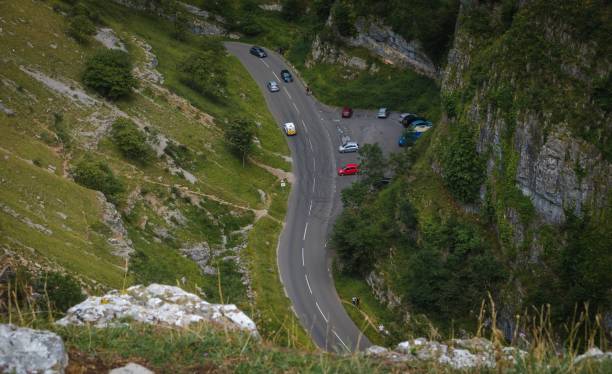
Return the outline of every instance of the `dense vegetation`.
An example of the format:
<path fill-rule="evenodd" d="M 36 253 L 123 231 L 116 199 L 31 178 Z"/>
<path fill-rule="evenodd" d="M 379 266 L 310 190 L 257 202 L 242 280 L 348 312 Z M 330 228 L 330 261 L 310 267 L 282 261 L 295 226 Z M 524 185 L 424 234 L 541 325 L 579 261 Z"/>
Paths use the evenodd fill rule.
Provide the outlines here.
<path fill-rule="evenodd" d="M 110 133 L 112 139 L 118 148 L 122 155 L 128 159 L 144 164 L 154 158 L 154 152 L 150 145 L 147 142 L 146 135 L 138 129 L 138 127 L 130 120 L 126 118 L 118 118 L 113 124 Z"/>
<path fill-rule="evenodd" d="M 73 172 L 74 181 L 86 187 L 102 192 L 110 201 L 117 202 L 120 194 L 125 190 L 123 183 L 117 178 L 109 166 L 104 161 L 91 157 L 85 157 L 75 165 Z"/>
<path fill-rule="evenodd" d="M 132 89 L 136 85 L 136 81 L 132 75 L 132 63 L 128 54 L 119 50 L 102 50 L 88 60 L 83 75 L 83 83 L 107 98 L 114 100 L 129 95 Z"/>
<path fill-rule="evenodd" d="M 468 66 L 448 66 L 450 84 L 444 93 L 441 107 L 448 120 L 420 139 L 408 152 L 411 164 L 400 170 L 390 187 L 376 190 L 358 182 L 342 193 L 345 208 L 334 229 L 333 242 L 339 255 L 343 278 L 355 273 L 362 278 L 374 270 L 384 278 L 386 286 L 402 298 L 401 313 L 424 314 L 443 328 L 462 328 L 468 317 L 477 315 L 481 300 L 491 297 L 504 309 L 503 325 L 513 325 L 511 313 L 548 309 L 557 337 L 568 337 L 567 324 L 583 312 L 595 325 L 612 307 L 611 285 L 612 241 L 609 205 L 596 208 L 586 206 L 576 215 L 567 206 L 565 222 L 558 225 L 544 223 L 529 199 L 517 186 L 518 162 L 526 144 L 517 144 L 517 127 L 532 115 L 539 125 L 528 146 L 540 147 L 556 126 L 568 126 L 572 135 L 593 145 L 590 152 L 596 160 L 609 160 L 611 127 L 607 118 L 610 106 L 609 55 L 611 6 L 603 2 L 561 1 L 557 2 L 535 1 L 521 7 L 514 1 L 490 1 L 467 4 L 460 16 L 460 48 L 470 56 Z M 485 127 L 490 132 L 493 126 L 500 149 L 482 139 Z M 582 178 L 590 172 L 575 166 L 576 178 Z M 585 326 L 578 326 L 581 335 L 586 331 Z"/>

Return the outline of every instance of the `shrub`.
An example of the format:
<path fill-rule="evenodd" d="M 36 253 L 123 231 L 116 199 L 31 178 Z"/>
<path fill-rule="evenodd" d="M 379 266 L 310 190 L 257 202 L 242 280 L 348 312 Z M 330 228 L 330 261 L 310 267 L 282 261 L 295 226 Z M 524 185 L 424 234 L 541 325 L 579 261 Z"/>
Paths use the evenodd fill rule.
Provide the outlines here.
<path fill-rule="evenodd" d="M 476 151 L 476 145 L 470 131 L 464 125 L 452 131 L 454 135 L 447 146 L 442 158 L 443 171 L 442 176 L 446 186 L 455 198 L 463 202 L 469 203 L 473 202 L 477 199 L 480 187 L 483 182 L 485 177 L 484 162 L 480 156 Z"/>
<path fill-rule="evenodd" d="M 352 36 L 356 33 L 356 30 L 354 24 L 355 17 L 351 10 L 350 6 L 343 1 L 338 1 L 332 9 L 333 20 L 336 27 L 340 35 L 347 37 Z"/>
<path fill-rule="evenodd" d="M 136 87 L 136 81 L 132 74 L 132 65 L 128 54 L 119 50 L 104 50 L 99 52 L 87 61 L 85 71 L 83 75 L 83 81 L 85 85 L 93 89 L 102 95 L 112 100 L 129 95 L 133 87 Z"/>
<path fill-rule="evenodd" d="M 131 120 L 124 118 L 119 118 L 113 123 L 111 131 L 111 136 L 114 142 L 117 146 L 124 157 L 144 164 L 149 161 L 154 157 L 154 153 L 151 147 L 146 142 L 146 137 Z"/>
<path fill-rule="evenodd" d="M 120 180 L 116 177 L 108 165 L 102 161 L 87 157 L 80 161 L 73 170 L 73 176 L 75 181 L 82 186 L 92 189 L 100 191 L 111 201 L 116 203 L 120 194 L 124 191 L 124 187 Z"/>
<path fill-rule="evenodd" d="M 211 51 L 205 51 L 192 54 L 179 65 L 180 77 L 180 81 L 201 94 L 216 98 L 224 97 L 227 83 L 226 74 L 226 69 L 223 65 L 223 58 Z"/>
<path fill-rule="evenodd" d="M 65 313 L 70 307 L 79 303 L 85 299 L 80 286 L 72 277 L 58 273 L 50 273 L 38 278 L 34 286 L 37 293 L 46 296 L 39 300 L 39 306 L 44 310 L 56 312 Z"/>
<path fill-rule="evenodd" d="M 251 151 L 256 129 L 255 124 L 246 119 L 235 119 L 228 124 L 224 129 L 224 133 L 225 139 L 229 145 L 242 159 L 243 166 L 244 168 L 245 159 L 249 152 Z"/>
<path fill-rule="evenodd" d="M 71 18 L 67 32 L 68 35 L 75 39 L 78 43 L 85 44 L 90 41 L 90 36 L 96 31 L 94 24 L 84 15 L 77 15 Z"/>
<path fill-rule="evenodd" d="M 282 0 L 282 9 L 281 14 L 284 19 L 288 21 L 295 21 L 302 17 L 306 12 L 307 7 L 307 3 L 303 0 Z"/>

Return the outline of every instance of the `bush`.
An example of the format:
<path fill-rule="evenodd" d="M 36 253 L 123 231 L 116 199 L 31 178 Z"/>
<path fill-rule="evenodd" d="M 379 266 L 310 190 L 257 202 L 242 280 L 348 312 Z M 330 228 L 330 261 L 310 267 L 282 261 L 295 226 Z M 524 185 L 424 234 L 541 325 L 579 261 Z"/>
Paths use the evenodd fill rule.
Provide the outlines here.
<path fill-rule="evenodd" d="M 296 21 L 303 16 L 306 12 L 307 7 L 307 3 L 303 0 L 282 0 L 282 9 L 281 14 L 284 19 L 288 21 Z"/>
<path fill-rule="evenodd" d="M 111 136 L 114 142 L 118 147 L 123 156 L 131 160 L 139 162 L 144 164 L 151 160 L 154 156 L 154 151 L 146 142 L 146 137 L 131 120 L 124 118 L 119 118 L 113 123 L 111 131 Z"/>
<path fill-rule="evenodd" d="M 244 165 L 246 157 L 251 150 L 256 129 L 255 124 L 246 119 L 235 119 L 228 124 L 224 129 L 225 140 L 230 146 L 242 159 L 243 167 Z"/>
<path fill-rule="evenodd" d="M 180 81 L 201 94 L 216 98 L 220 98 L 225 96 L 225 89 L 227 84 L 226 69 L 223 65 L 224 58 L 211 51 L 205 51 L 192 54 L 179 65 L 180 77 Z"/>
<path fill-rule="evenodd" d="M 473 202 L 477 199 L 481 184 L 484 182 L 485 176 L 484 163 L 481 157 L 476 151 L 476 145 L 471 134 L 471 131 L 464 126 L 462 126 L 453 130 L 452 138 L 447 146 L 442 158 L 443 171 L 442 175 L 445 185 L 456 199 L 468 203 Z"/>
<path fill-rule="evenodd" d="M 82 186 L 92 189 L 100 191 L 111 201 L 116 203 L 120 194 L 124 191 L 124 187 L 120 180 L 116 177 L 108 165 L 102 161 L 93 159 L 88 157 L 80 161 L 73 170 L 73 176 L 75 181 Z"/>
<path fill-rule="evenodd" d="M 336 27 L 340 35 L 347 37 L 353 36 L 357 32 L 354 25 L 355 17 L 351 10 L 349 5 L 343 1 L 338 1 L 332 9 L 333 20 Z"/>
<path fill-rule="evenodd" d="M 84 15 L 77 15 L 71 18 L 67 32 L 68 35 L 75 39 L 78 43 L 85 44 L 90 41 L 90 37 L 96 30 L 94 24 Z"/>
<path fill-rule="evenodd" d="M 132 74 L 132 65 L 128 54 L 119 50 L 104 50 L 99 52 L 87 61 L 85 71 L 83 75 L 83 81 L 85 85 L 93 89 L 102 95 L 113 100 L 129 95 L 133 87 L 136 87 L 136 81 Z"/>
<path fill-rule="evenodd" d="M 37 279 L 34 287 L 36 292 L 45 296 L 39 302 L 39 306 L 44 310 L 55 312 L 65 313 L 71 307 L 79 303 L 85 299 L 80 286 L 72 277 L 58 273 L 49 273 Z"/>

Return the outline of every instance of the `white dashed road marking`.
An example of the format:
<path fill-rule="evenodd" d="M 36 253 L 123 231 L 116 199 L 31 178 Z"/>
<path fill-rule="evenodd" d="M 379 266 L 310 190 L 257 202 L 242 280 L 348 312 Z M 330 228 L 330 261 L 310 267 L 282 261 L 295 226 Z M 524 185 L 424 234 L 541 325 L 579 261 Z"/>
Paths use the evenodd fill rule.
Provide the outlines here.
<path fill-rule="evenodd" d="M 305 266 L 304 253 L 304 249 L 302 246 L 301 251 L 302 259 L 302 263 L 303 267 Z"/>
<path fill-rule="evenodd" d="M 264 65 L 269 68 L 270 66 L 263 60 L 261 60 Z"/>
<path fill-rule="evenodd" d="M 310 147 L 311 151 L 315 152 L 314 151 L 313 146 L 311 141 L 309 137 L 308 140 Z"/>
<path fill-rule="evenodd" d="M 308 215 L 310 216 L 311 214 L 312 206 L 313 204 L 312 199 L 310 202 Z"/>
<path fill-rule="evenodd" d="M 272 72 L 276 79 L 280 82 L 280 78 L 277 76 L 275 72 Z"/>
<path fill-rule="evenodd" d="M 312 190 L 314 193 L 315 189 L 316 183 L 316 178 L 313 178 L 313 186 Z"/>
<path fill-rule="evenodd" d="M 319 302 L 315 302 L 316 306 L 320 313 L 323 317 L 326 323 L 328 322 L 328 320 L 322 311 L 318 303 Z"/>
<path fill-rule="evenodd" d="M 292 102 L 293 105 L 295 109 L 299 116 L 300 112 L 298 108 L 295 103 L 296 102 Z"/>
<path fill-rule="evenodd" d="M 292 99 L 292 98 L 286 87 L 283 86 L 283 88 L 285 92 L 289 98 L 291 101 Z"/>
<path fill-rule="evenodd" d="M 344 342 L 337 333 L 333 330 L 332 331 L 334 334 L 342 344 L 349 352 L 350 350 L 350 349 Z"/>
<path fill-rule="evenodd" d="M 305 273 L 305 277 L 306 283 L 308 287 L 310 294 L 312 294 L 312 290 L 310 285 L 309 282 L 307 275 Z"/>
<path fill-rule="evenodd" d="M 306 223 L 303 236 L 303 240 L 305 240 L 308 228 L 308 224 L 309 224 L 307 221 Z"/>
<path fill-rule="evenodd" d="M 304 121 L 303 119 L 302 121 L 303 125 L 307 133 L 308 133 L 308 128 L 305 122 Z"/>

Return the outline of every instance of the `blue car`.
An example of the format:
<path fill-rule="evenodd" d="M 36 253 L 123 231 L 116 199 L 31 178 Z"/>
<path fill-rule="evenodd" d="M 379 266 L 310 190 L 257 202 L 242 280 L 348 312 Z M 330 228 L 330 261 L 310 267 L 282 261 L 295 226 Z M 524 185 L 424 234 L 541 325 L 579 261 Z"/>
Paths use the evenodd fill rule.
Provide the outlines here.
<path fill-rule="evenodd" d="M 411 123 L 410 122 L 410 126 L 414 128 L 418 126 L 428 126 L 428 127 L 432 126 L 432 122 L 422 119 L 418 119 L 420 120 L 416 120 Z"/>

